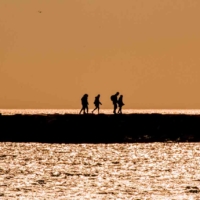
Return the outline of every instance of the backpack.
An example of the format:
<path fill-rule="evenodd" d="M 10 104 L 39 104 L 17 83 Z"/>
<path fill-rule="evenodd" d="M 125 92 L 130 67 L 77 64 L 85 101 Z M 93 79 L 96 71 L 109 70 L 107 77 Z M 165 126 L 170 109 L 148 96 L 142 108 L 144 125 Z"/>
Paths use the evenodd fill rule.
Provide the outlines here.
<path fill-rule="evenodd" d="M 110 97 L 111 101 L 114 101 L 114 95 L 113 95 Z"/>

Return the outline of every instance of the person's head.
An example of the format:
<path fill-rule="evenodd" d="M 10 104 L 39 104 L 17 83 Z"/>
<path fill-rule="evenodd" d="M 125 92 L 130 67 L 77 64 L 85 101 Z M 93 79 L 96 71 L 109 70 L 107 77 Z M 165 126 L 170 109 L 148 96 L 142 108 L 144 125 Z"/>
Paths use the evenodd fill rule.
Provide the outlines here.
<path fill-rule="evenodd" d="M 116 95 L 119 95 L 119 92 L 116 92 Z"/>
<path fill-rule="evenodd" d="M 100 94 L 98 94 L 97 97 L 100 97 Z"/>

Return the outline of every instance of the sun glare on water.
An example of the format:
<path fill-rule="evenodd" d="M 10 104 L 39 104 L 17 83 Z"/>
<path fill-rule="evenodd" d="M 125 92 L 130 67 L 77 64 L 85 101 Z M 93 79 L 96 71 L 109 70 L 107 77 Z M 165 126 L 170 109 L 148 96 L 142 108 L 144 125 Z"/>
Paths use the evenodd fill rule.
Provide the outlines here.
<path fill-rule="evenodd" d="M 200 149 L 198 143 L 160 143 L 142 144 L 138 143 L 134 144 L 50 144 L 28 143 L 0 143 L 0 199 L 89 199 L 151 199 L 153 200 L 174 199 L 178 200 L 199 199 L 200 191 Z"/>
<path fill-rule="evenodd" d="M 24 114 L 79 114 L 80 109 L 0 109 L 0 113 L 1 113 L 4 115 Z M 198 115 L 200 114 L 200 110 L 198 109 L 123 109 L 123 113 L 126 114 L 138 113 L 142 114 L 148 113 L 169 114 L 183 114 L 194 115 Z M 113 110 L 111 109 L 100 109 L 100 114 L 113 114 Z M 92 109 L 89 109 L 89 113 L 91 113 Z M 95 115 L 95 112 L 94 113 Z"/>

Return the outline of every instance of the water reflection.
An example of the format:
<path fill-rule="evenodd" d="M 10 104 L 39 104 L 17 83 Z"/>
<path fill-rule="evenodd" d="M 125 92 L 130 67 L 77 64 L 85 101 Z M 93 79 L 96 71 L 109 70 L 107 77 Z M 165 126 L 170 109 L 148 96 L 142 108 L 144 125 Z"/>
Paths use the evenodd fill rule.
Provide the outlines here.
<path fill-rule="evenodd" d="M 50 144 L 28 143 L 0 143 L 0 199 L 12 199 L 21 198 L 30 199 L 34 198 L 39 199 L 110 199 L 180 199 L 199 199 L 200 191 L 200 148 L 198 143 L 175 143 L 125 144 Z"/>

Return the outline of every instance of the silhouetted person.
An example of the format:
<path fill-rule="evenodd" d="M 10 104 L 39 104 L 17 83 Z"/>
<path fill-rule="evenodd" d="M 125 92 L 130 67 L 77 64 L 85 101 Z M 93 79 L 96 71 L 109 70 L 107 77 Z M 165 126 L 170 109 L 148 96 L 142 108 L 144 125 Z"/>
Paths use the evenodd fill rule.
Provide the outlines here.
<path fill-rule="evenodd" d="M 118 113 L 122 114 L 122 106 L 126 104 L 123 103 L 123 95 L 120 95 L 119 99 L 118 100 L 118 104 L 119 108 Z"/>
<path fill-rule="evenodd" d="M 81 99 L 82 107 L 79 113 L 80 115 L 83 110 L 84 115 L 86 113 L 88 113 L 88 104 L 89 106 L 88 99 L 88 94 L 84 94 L 82 98 Z"/>
<path fill-rule="evenodd" d="M 99 99 L 100 98 L 100 94 L 98 94 L 95 98 L 94 103 L 95 107 L 93 111 L 92 110 L 92 114 L 97 108 L 98 110 L 98 115 L 99 113 L 100 105 L 102 105 L 102 104 Z"/>
<path fill-rule="evenodd" d="M 117 93 L 111 96 L 111 100 L 114 106 L 114 108 L 113 113 L 116 114 L 117 104 L 118 102 L 117 97 L 119 94 L 119 92 L 117 92 Z"/>

